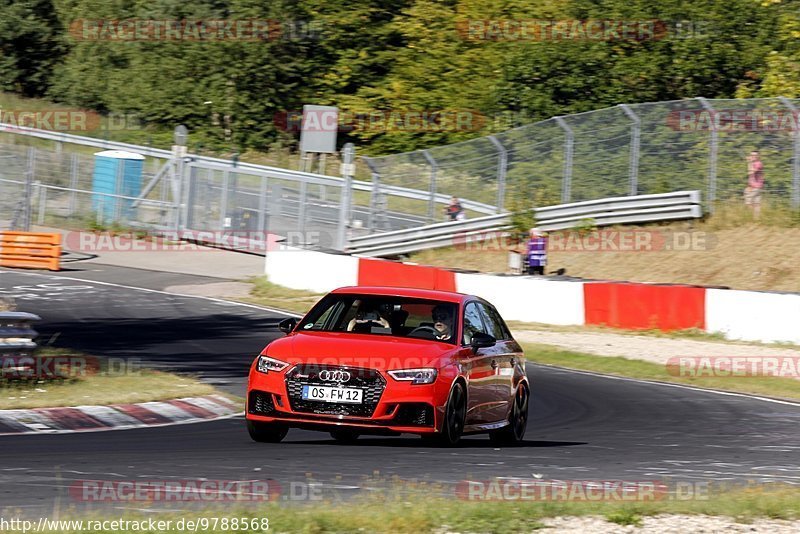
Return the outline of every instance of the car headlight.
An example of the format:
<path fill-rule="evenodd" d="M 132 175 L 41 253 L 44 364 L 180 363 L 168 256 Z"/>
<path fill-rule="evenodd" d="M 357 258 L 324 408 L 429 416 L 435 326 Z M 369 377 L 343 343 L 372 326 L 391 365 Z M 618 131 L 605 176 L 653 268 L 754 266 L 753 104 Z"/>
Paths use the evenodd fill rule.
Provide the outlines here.
<path fill-rule="evenodd" d="M 388 371 L 389 375 L 396 380 L 401 381 L 410 381 L 414 384 L 430 384 L 434 382 L 438 374 L 437 369 L 431 368 L 418 368 L 416 369 L 409 369 Z"/>
<path fill-rule="evenodd" d="M 267 374 L 271 371 L 275 372 L 279 372 L 285 369 L 289 364 L 285 362 L 272 358 L 263 355 L 259 355 L 256 368 L 259 372 Z"/>

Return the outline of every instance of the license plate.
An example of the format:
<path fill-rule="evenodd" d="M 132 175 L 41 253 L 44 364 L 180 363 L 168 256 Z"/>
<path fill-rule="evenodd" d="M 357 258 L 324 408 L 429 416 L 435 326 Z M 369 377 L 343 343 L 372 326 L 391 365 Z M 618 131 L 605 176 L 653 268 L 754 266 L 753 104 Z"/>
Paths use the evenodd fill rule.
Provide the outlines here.
<path fill-rule="evenodd" d="M 316 386 L 304 385 L 302 392 L 302 399 L 324 402 L 335 403 L 351 403 L 358 404 L 362 403 L 362 389 L 325 386 Z"/>

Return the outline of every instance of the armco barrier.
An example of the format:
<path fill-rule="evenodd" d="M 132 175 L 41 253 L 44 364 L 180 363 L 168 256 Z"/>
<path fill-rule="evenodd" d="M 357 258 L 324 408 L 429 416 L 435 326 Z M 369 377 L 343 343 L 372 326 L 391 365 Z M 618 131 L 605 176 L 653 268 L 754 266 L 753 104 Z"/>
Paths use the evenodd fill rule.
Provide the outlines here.
<path fill-rule="evenodd" d="M 0 236 L 0 266 L 9 267 L 40 269 L 48 269 L 52 271 L 60 271 L 61 241 L 61 233 L 46 233 L 1 231 Z"/>
<path fill-rule="evenodd" d="M 377 285 L 452 290 L 482 297 L 493 303 L 507 320 L 558 325 L 600 325 L 629 329 L 658 329 L 666 331 L 692 328 L 722 334 L 731 339 L 767 342 L 800 342 L 800 294 L 786 294 L 704 288 L 691 286 L 617 282 L 572 281 L 523 276 L 503 276 L 484 274 L 455 273 L 446 269 L 294 249 L 283 249 L 267 252 L 266 273 L 271 282 L 293 288 L 324 292 L 343 286 L 356 285 Z"/>

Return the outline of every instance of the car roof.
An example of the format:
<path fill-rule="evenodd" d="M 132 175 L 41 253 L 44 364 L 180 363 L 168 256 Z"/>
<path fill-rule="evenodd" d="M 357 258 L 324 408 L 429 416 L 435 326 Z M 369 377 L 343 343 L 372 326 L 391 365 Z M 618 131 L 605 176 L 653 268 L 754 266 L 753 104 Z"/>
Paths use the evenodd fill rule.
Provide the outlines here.
<path fill-rule="evenodd" d="M 336 289 L 330 293 L 339 294 L 350 294 L 394 296 L 434 300 L 457 303 L 462 303 L 472 298 L 472 296 L 450 291 L 410 288 L 379 286 L 349 286 Z"/>

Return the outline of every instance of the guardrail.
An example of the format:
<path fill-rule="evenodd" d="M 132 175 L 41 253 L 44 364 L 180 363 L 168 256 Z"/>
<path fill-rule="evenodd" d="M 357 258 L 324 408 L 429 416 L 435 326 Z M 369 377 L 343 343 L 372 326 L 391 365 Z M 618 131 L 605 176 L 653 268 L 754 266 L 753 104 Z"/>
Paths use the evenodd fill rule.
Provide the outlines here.
<path fill-rule="evenodd" d="M 3 231 L 0 234 L 0 266 L 7 267 L 42 269 L 56 271 L 60 270 L 61 244 L 61 233 L 46 233 Z"/>
<path fill-rule="evenodd" d="M 196 164 L 200 164 L 204 167 L 222 171 L 249 173 L 270 178 L 303 181 L 310 183 L 338 185 L 343 186 L 345 182 L 343 178 L 281 168 L 238 162 L 234 166 L 233 161 L 194 154 L 186 154 L 185 158 Z M 75 144 L 110 150 L 120 150 L 138 153 L 145 156 L 170 160 L 174 155 L 171 151 L 150 147 L 44 130 L 0 122 L 0 134 L 5 130 L 11 133 L 57 142 Z M 431 192 L 381 184 L 378 189 L 384 194 L 416 200 L 430 200 Z M 495 206 L 465 199 L 461 201 L 463 208 L 480 213 L 494 214 L 498 211 Z M 353 190 L 372 192 L 373 182 L 353 180 Z M 450 202 L 450 196 L 443 194 L 436 194 L 433 199 L 436 203 L 445 205 Z"/>
<path fill-rule="evenodd" d="M 562 230 L 574 227 L 590 218 L 595 226 L 677 220 L 703 217 L 700 191 L 680 191 L 662 194 L 609 198 L 534 209 L 538 229 L 549 231 Z M 390 256 L 470 242 L 496 238 L 495 232 L 502 232 L 511 229 L 511 214 L 506 213 L 464 221 L 445 222 L 416 228 L 354 237 L 348 241 L 347 252 L 368 257 Z"/>

